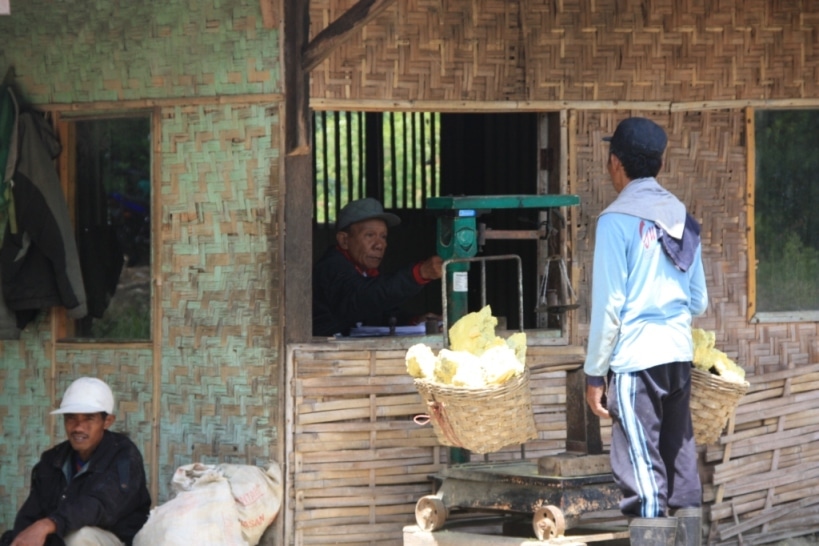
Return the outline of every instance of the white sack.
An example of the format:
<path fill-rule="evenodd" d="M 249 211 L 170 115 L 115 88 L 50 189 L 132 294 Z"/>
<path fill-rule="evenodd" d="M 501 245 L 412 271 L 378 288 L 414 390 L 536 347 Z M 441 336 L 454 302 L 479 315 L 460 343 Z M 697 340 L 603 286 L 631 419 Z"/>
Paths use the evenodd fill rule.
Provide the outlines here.
<path fill-rule="evenodd" d="M 241 465 L 221 464 L 219 467 L 228 481 L 236 504 L 242 534 L 248 546 L 256 546 L 267 528 L 275 519 L 280 509 L 283 491 L 280 467 L 275 463 L 271 463 L 266 470 L 250 465 Z"/>
<path fill-rule="evenodd" d="M 271 463 L 265 470 L 251 465 L 207 465 L 197 463 L 178 467 L 170 484 L 176 495 L 168 502 L 152 510 L 148 520 L 135 538 L 133 546 L 257 546 L 265 530 L 275 519 L 281 507 L 283 491 L 281 470 L 277 463 Z"/>
<path fill-rule="evenodd" d="M 133 546 L 242 546 L 246 544 L 242 536 L 238 513 L 228 482 L 218 470 L 200 465 L 186 465 L 177 469 L 171 485 L 178 492 L 174 498 L 152 510 L 146 523 L 134 539 Z"/>

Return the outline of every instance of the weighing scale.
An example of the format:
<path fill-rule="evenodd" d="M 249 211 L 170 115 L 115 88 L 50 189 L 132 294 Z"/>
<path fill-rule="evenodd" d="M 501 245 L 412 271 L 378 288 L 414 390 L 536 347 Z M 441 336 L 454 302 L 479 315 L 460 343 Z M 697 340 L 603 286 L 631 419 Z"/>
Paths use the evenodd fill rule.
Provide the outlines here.
<path fill-rule="evenodd" d="M 530 461 L 525 459 L 525 447 L 521 444 L 521 460 L 509 462 L 469 462 L 469 452 L 461 448 L 450 448 L 450 466 L 432 477 L 438 485 L 436 493 L 421 498 L 416 505 L 416 520 L 421 531 L 435 531 L 443 527 L 450 510 L 459 509 L 532 516 L 532 529 L 539 540 L 561 537 L 567 529 L 575 525 L 583 514 L 616 509 L 619 503 L 620 493 L 611 476 L 608 455 L 603 453 L 599 421 L 585 403 L 585 379 L 581 370 L 567 372 L 567 452 Z M 434 197 L 427 200 L 427 209 L 437 213 L 437 252 L 444 260 L 442 291 L 444 318 L 443 346 L 448 348 L 448 326 L 467 314 L 468 272 L 472 262 L 480 262 L 481 268 L 490 260 L 517 258 L 520 319 L 520 329 L 523 330 L 522 278 L 518 255 L 476 257 L 480 245 L 486 238 L 503 239 L 542 239 L 541 231 L 492 231 L 477 225 L 477 216 L 498 209 L 533 209 L 548 210 L 560 207 L 580 205 L 577 195 L 496 195 L 485 196 Z M 573 307 L 565 298 L 567 292 L 574 296 L 564 264 L 561 260 L 561 289 L 563 300 L 555 305 L 556 312 L 564 312 Z M 482 302 L 485 306 L 485 272 L 482 268 L 481 283 Z"/>

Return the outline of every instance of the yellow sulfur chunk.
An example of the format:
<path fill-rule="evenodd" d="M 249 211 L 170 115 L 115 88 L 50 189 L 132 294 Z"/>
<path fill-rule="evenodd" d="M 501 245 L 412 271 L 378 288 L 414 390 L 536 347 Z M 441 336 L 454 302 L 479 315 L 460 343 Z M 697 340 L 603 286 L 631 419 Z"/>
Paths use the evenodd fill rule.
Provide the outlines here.
<path fill-rule="evenodd" d="M 425 378 L 430 379 L 433 377 L 435 368 L 437 364 L 437 358 L 430 347 L 422 343 L 411 346 L 408 350 L 405 359 L 408 374 L 415 378 Z"/>
<path fill-rule="evenodd" d="M 457 321 L 449 330 L 450 349 L 454 351 L 467 351 L 479 357 L 487 348 L 506 342 L 495 336 L 495 327 L 497 323 L 497 319 L 491 315 L 491 309 L 489 305 L 477 312 L 469 313 Z"/>
<path fill-rule="evenodd" d="M 710 349 L 715 347 L 715 332 L 709 332 L 699 328 L 693 328 L 692 331 L 692 336 L 695 346 L 700 346 L 706 349 Z"/>
<path fill-rule="evenodd" d="M 734 362 L 723 352 L 716 349 L 712 349 L 708 359 L 721 377 L 729 381 L 741 383 L 745 380 L 745 371 Z"/>
<path fill-rule="evenodd" d="M 478 357 L 470 353 L 462 351 L 454 351 L 443 349 L 438 354 L 439 363 L 435 370 L 434 376 L 434 380 L 442 384 L 461 387 L 474 388 L 484 387 L 485 385 L 481 363 Z"/>
<path fill-rule="evenodd" d="M 513 349 L 516 357 L 521 364 L 525 364 L 526 358 L 527 341 L 525 332 L 518 332 L 509 336 L 506 341 L 507 346 Z"/>
<path fill-rule="evenodd" d="M 481 311 L 469 314 L 458 321 L 450 330 L 450 349 L 443 349 L 436 355 L 428 345 L 418 344 L 411 346 L 406 353 L 405 361 L 408 374 L 414 378 L 429 380 L 442 385 L 470 388 L 482 388 L 501 385 L 525 371 L 526 348 L 526 334 L 520 331 L 504 339 L 495 335 L 496 318 L 492 316 L 490 307 L 486 306 Z"/>
<path fill-rule="evenodd" d="M 490 348 L 480 357 L 480 361 L 483 372 L 484 381 L 487 386 L 495 386 L 503 384 L 519 374 L 523 373 L 525 366 L 517 357 L 514 350 L 505 345 Z"/>
<path fill-rule="evenodd" d="M 703 371 L 714 371 L 725 380 L 742 384 L 745 380 L 745 371 L 733 361 L 723 352 L 715 348 L 715 332 L 708 332 L 701 329 L 692 329 L 692 336 L 694 344 L 694 353 L 693 362 L 694 366 Z"/>
<path fill-rule="evenodd" d="M 715 332 L 708 332 L 702 329 L 692 329 L 692 337 L 694 345 L 694 353 L 693 362 L 696 367 L 705 371 L 709 370 L 711 366 L 710 364 L 706 365 L 705 362 L 710 352 L 715 347 Z"/>

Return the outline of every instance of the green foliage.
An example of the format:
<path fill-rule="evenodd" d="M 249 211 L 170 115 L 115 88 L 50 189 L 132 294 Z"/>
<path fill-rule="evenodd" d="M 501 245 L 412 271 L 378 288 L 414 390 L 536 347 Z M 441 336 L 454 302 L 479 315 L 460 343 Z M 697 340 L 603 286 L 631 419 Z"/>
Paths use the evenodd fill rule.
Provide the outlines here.
<path fill-rule="evenodd" d="M 336 210 L 348 202 L 371 194 L 382 195 L 384 206 L 388 208 L 420 208 L 424 206 L 423 197 L 440 194 L 440 113 L 383 113 L 319 112 L 314 115 L 314 166 L 316 222 L 320 224 L 334 222 Z M 377 116 L 380 120 L 381 134 L 367 134 L 369 116 Z"/>
<path fill-rule="evenodd" d="M 767 256 L 764 260 L 760 259 L 757 271 L 757 308 L 761 311 L 775 312 L 784 311 L 819 310 L 819 251 L 804 244 L 796 233 L 790 233 L 782 246 L 774 249 L 768 249 Z"/>
<path fill-rule="evenodd" d="M 133 298 L 119 298 L 115 296 L 110 307 L 106 310 L 102 320 L 94 320 L 92 328 L 91 338 L 99 340 L 147 340 L 151 338 L 151 321 L 150 298 L 141 297 Z"/>
<path fill-rule="evenodd" d="M 758 111 L 755 118 L 756 132 L 755 242 L 758 261 L 757 278 L 757 309 L 761 312 L 770 311 L 819 310 L 819 219 L 815 212 L 819 203 L 819 185 L 815 181 L 819 168 L 819 111 L 808 110 L 774 111 Z"/>
<path fill-rule="evenodd" d="M 384 202 L 386 207 L 401 208 L 420 208 L 424 207 L 423 196 L 438 196 L 440 191 L 440 114 L 424 113 L 393 113 L 390 121 L 385 117 L 383 128 L 384 142 L 393 144 L 385 147 L 384 160 Z M 422 123 L 424 127 L 422 136 Z"/>

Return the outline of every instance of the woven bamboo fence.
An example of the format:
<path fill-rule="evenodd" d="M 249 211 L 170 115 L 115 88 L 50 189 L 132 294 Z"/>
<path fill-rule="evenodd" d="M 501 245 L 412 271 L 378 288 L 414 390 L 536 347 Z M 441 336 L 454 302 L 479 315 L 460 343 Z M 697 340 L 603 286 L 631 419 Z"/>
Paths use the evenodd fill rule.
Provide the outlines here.
<path fill-rule="evenodd" d="M 415 502 L 432 491 L 431 475 L 445 467 L 449 449 L 438 444 L 431 426 L 418 426 L 412 418 L 428 412 L 406 369 L 404 356 L 409 345 L 386 342 L 380 349 L 366 342 L 298 346 L 290 352 L 287 401 L 288 487 L 286 518 L 286 534 L 297 546 L 335 543 L 369 545 L 402 544 L 402 526 L 414 523 Z M 566 348 L 532 348 L 527 358 L 532 374 L 530 380 L 538 439 L 524 444 L 526 458 L 556 453 L 565 450 L 565 372 L 579 365 L 577 350 Z M 493 461 L 521 458 L 520 446 L 510 446 L 487 456 Z M 483 460 L 484 456 L 473 455 L 474 460 Z"/>
<path fill-rule="evenodd" d="M 718 444 L 708 446 L 704 456 L 713 479 L 705 492 L 705 500 L 712 502 L 707 510 L 712 521 L 710 541 L 715 544 L 763 544 L 819 531 L 819 499 L 815 494 L 819 486 L 819 363 L 755 376 L 751 380 L 751 387 L 736 412 L 735 419 Z"/>

